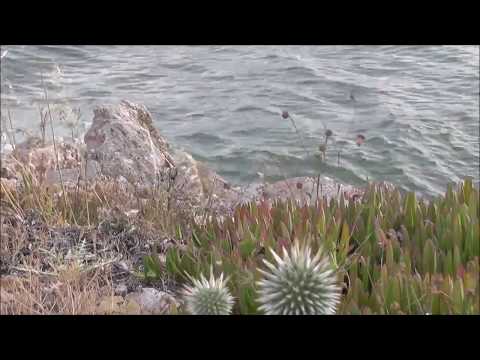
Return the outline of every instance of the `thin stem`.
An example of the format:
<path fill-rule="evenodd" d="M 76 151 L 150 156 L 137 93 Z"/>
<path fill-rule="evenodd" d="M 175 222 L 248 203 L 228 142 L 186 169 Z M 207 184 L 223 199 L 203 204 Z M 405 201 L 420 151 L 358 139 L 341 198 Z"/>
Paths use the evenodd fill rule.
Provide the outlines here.
<path fill-rule="evenodd" d="M 305 142 L 303 137 L 299 131 L 295 123 L 294 119 L 290 116 L 289 117 L 294 128 L 296 132 L 299 137 L 302 144 L 302 146 L 308 157 L 310 157 L 310 155 L 308 151 L 305 146 Z"/>
<path fill-rule="evenodd" d="M 54 148 L 56 162 L 56 166 L 59 173 L 60 181 L 62 189 L 63 196 L 65 208 L 65 211 L 69 210 L 68 209 L 68 203 L 64 184 L 62 172 L 60 168 L 59 162 L 59 158 L 56 143 L 54 130 L 53 125 L 53 118 L 51 113 L 50 104 L 49 105 L 47 90 L 44 84 L 43 75 L 43 73 L 41 73 L 41 81 L 47 105 L 48 113 L 50 120 L 50 126 L 52 135 L 52 139 Z M 73 217 L 75 222 L 76 224 L 76 220 L 75 217 Z"/>
<path fill-rule="evenodd" d="M 14 150 L 16 147 L 15 130 L 14 130 L 12 121 L 11 116 L 10 108 L 7 104 L 7 113 L 8 115 L 9 123 L 11 130 L 11 140 L 9 141 L 13 140 L 13 145 L 12 143 Z"/>

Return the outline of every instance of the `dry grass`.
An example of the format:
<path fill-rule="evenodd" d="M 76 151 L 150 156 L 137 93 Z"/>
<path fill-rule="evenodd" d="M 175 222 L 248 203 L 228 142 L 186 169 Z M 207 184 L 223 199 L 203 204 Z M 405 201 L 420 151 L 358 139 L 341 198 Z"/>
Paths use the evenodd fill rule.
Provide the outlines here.
<path fill-rule="evenodd" d="M 132 306 L 122 305 L 120 299 L 114 295 L 115 285 L 126 284 L 132 292 L 142 283 L 141 275 L 144 256 L 155 250 L 161 254 L 171 243 L 179 242 L 177 234 L 187 235 L 190 220 L 186 213 L 169 205 L 169 194 L 157 191 L 141 194 L 115 181 L 103 181 L 63 186 L 42 184 L 28 169 L 24 169 L 20 183 L 16 187 L 8 186 L 2 181 L 0 189 L 0 267 L 1 285 L 0 314 L 83 314 L 132 312 Z M 173 285 L 166 279 L 162 279 L 161 287 L 166 288 Z"/>
<path fill-rule="evenodd" d="M 57 274 L 37 273 L 34 268 L 26 272 L 24 276 L 2 276 L 0 281 L 1 289 L 0 313 L 4 315 L 27 314 L 37 315 L 60 314 L 68 315 L 91 314 L 101 313 L 100 303 L 106 298 L 113 297 L 112 282 L 104 272 L 99 270 L 89 273 L 84 273 L 78 267 L 70 265 L 60 270 Z"/>
<path fill-rule="evenodd" d="M 59 151 L 54 126 L 54 115 L 64 124 L 67 117 L 52 111 L 42 76 L 42 83 L 47 106 L 39 111 L 40 115 L 39 128 L 41 144 L 45 145 L 48 131 L 53 142 L 55 157 L 53 164 L 59 176 L 60 182 L 52 185 L 46 182 L 41 170 L 53 168 L 52 164 L 40 164 L 40 169 L 26 166 L 25 159 L 17 159 L 14 172 L 18 182 L 5 179 L 3 166 L 0 184 L 0 276 L 1 282 L 0 314 L 63 314 L 134 313 L 139 310 L 130 304 L 122 304 L 121 298 L 114 295 L 117 284 L 127 285 L 129 291 L 133 291 L 142 285 L 143 256 L 156 252 L 160 255 L 169 246 L 177 244 L 189 234 L 189 229 L 194 217 L 190 210 L 176 206 L 175 189 L 139 189 L 119 182 L 98 177 L 95 181 L 66 181 L 59 166 Z M 15 131 L 9 109 L 7 106 L 10 131 L 6 131 L 12 148 L 16 149 Z M 167 277 L 155 286 L 163 291 L 176 285 Z M 75 122 L 71 124 L 72 141 L 81 116 L 80 111 L 74 112 Z"/>

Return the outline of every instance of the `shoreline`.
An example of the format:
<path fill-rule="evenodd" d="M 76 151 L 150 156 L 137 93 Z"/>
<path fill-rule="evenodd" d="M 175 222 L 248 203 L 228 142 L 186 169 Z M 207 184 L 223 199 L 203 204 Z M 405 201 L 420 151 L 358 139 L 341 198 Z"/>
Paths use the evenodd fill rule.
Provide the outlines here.
<path fill-rule="evenodd" d="M 190 195 L 189 206 L 205 207 L 210 200 L 219 211 L 230 213 L 236 206 L 253 201 L 283 199 L 292 198 L 303 203 L 310 203 L 314 197 L 325 196 L 329 199 L 343 193 L 345 197 L 360 196 L 363 189 L 346 184 L 339 183 L 328 177 L 299 177 L 281 180 L 273 183 L 257 182 L 246 185 L 231 184 L 212 170 L 205 164 L 196 160 L 189 154 L 183 151 L 173 150 L 167 141 L 154 126 L 151 115 L 144 106 L 124 101 L 118 106 L 102 106 L 95 109 L 92 124 L 82 139 L 76 139 L 68 142 L 59 137 L 55 144 L 43 142 L 39 137 L 31 137 L 20 144 L 8 154 L 2 154 L 2 179 L 8 179 L 12 183 L 11 179 L 19 179 L 18 171 L 26 167 L 41 181 L 49 185 L 66 183 L 74 186 L 81 181 L 94 182 L 103 179 L 116 180 L 144 191 L 149 188 L 172 187 L 174 192 L 179 192 L 181 196 Z"/>
<path fill-rule="evenodd" d="M 186 311 L 183 289 L 186 273 L 197 278 L 213 266 L 217 275 L 229 275 L 229 287 L 235 300 L 234 314 L 252 314 L 260 312 L 254 302 L 255 282 L 271 248 L 278 252 L 298 241 L 327 248 L 342 295 L 338 310 L 341 314 L 479 313 L 478 258 L 479 205 L 478 190 L 467 180 L 458 187 L 448 189 L 446 195 L 429 202 L 412 194 L 403 194 L 392 184 L 370 184 L 364 189 L 337 183 L 329 178 L 299 177 L 276 182 L 239 187 L 227 182 L 205 165 L 186 153 L 172 151 L 168 143 L 152 125 L 151 116 L 143 106 L 124 101 L 120 106 L 98 108 L 84 141 L 71 144 L 57 140 L 56 144 L 44 144 L 38 138 L 19 145 L 9 156 L 2 156 L 0 217 L 2 242 L 0 255 L 1 313 L 134 314 L 178 314 Z M 454 301 L 446 302 L 435 291 L 440 288 Z M 406 293 L 417 298 L 419 306 L 406 301 Z M 459 287 L 463 296 L 458 300 Z"/>

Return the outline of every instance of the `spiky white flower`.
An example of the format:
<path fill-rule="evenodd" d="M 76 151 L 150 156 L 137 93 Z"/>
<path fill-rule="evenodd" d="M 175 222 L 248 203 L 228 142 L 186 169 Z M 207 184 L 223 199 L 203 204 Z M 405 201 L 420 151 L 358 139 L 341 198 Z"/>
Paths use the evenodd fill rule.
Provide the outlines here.
<path fill-rule="evenodd" d="M 194 315 L 228 315 L 231 313 L 234 302 L 229 290 L 226 286 L 227 279 L 223 280 L 223 272 L 217 280 L 213 274 L 213 269 L 211 269 L 210 279 L 207 280 L 202 273 L 199 279 L 195 279 L 188 275 L 193 285 L 193 286 L 186 285 L 184 288 L 184 295 L 188 313 Z"/>
<path fill-rule="evenodd" d="M 327 257 L 323 257 L 320 249 L 315 257 L 311 258 L 311 249 L 307 246 L 300 247 L 297 242 L 291 249 L 290 254 L 283 247 L 283 259 L 271 249 L 270 250 L 277 264 L 275 265 L 265 260 L 264 261 L 270 271 L 259 270 L 265 277 L 257 283 L 259 287 L 259 296 L 258 301 L 261 305 L 259 309 L 269 315 L 313 315 L 334 314 L 340 299 L 340 288 L 337 284 L 334 271 L 330 267 L 330 263 Z"/>

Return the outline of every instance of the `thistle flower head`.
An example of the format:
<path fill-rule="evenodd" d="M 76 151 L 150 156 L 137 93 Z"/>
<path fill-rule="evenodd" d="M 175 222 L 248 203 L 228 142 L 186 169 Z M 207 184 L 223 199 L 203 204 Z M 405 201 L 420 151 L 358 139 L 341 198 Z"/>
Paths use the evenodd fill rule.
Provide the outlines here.
<path fill-rule="evenodd" d="M 193 315 L 230 315 L 234 301 L 226 285 L 227 280 L 223 278 L 223 272 L 217 280 L 213 274 L 213 269 L 211 269 L 210 278 L 208 281 L 202 273 L 199 279 L 195 279 L 188 275 L 192 283 L 192 286 L 184 286 L 184 296 L 188 312 Z"/>
<path fill-rule="evenodd" d="M 260 310 L 264 311 L 267 315 L 311 315 L 334 314 L 340 299 L 340 289 L 336 283 L 334 271 L 329 268 L 329 258 L 323 257 L 320 249 L 315 257 L 311 258 L 311 249 L 307 246 L 300 247 L 297 242 L 289 253 L 283 247 L 283 259 L 270 249 L 277 265 L 264 260 L 270 272 L 259 270 L 265 277 L 258 282 Z"/>
<path fill-rule="evenodd" d="M 358 134 L 356 138 L 356 143 L 359 147 L 361 145 L 365 142 L 365 136 L 361 134 Z"/>

